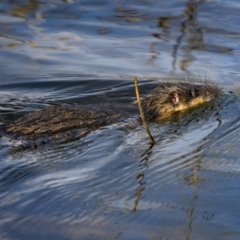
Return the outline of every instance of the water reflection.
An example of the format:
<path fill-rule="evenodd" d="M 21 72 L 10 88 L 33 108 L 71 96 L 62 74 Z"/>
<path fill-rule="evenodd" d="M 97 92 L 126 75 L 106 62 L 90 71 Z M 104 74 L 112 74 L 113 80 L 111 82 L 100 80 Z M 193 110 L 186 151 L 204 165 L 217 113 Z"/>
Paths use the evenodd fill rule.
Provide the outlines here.
<path fill-rule="evenodd" d="M 122 7 L 117 7 L 113 10 L 117 13 L 116 18 L 121 21 L 126 21 L 130 23 L 140 22 L 141 21 L 147 19 L 145 18 L 146 14 L 142 14 L 137 12 L 136 10 L 124 8 Z"/>
<path fill-rule="evenodd" d="M 234 181 L 238 182 L 238 176 L 232 172 L 233 161 L 228 164 L 233 179 L 221 172 L 226 166 L 223 158 L 219 162 L 215 154 L 217 142 L 222 141 L 220 148 L 224 146 L 224 136 L 231 138 L 233 133 L 237 134 L 239 127 L 239 112 L 235 96 L 230 94 L 207 106 L 197 109 L 178 121 L 171 121 L 166 123 L 150 125 L 157 145 L 151 146 L 144 130 L 141 126 L 130 130 L 126 124 L 118 124 L 93 131 L 83 138 L 57 146 L 52 145 L 48 148 L 12 153 L 2 152 L 1 191 L 0 213 L 7 218 L 2 220 L 0 226 L 1 230 L 8 238 L 13 239 L 19 234 L 25 239 L 33 236 L 37 239 L 47 236 L 50 232 L 52 236 L 59 236 L 58 228 L 61 228 L 61 235 L 70 239 L 75 233 L 78 238 L 93 235 L 95 239 L 100 239 L 104 234 L 125 239 L 125 235 L 130 235 L 133 239 L 140 236 L 156 238 L 157 236 L 168 237 L 180 236 L 184 239 L 190 239 L 200 236 L 202 231 L 201 226 L 213 228 L 214 231 L 207 232 L 206 237 L 220 236 L 223 232 L 221 227 L 225 221 L 221 219 L 222 214 L 232 213 L 233 209 L 225 202 L 224 198 L 217 198 L 219 191 L 230 191 L 234 185 Z M 133 88 L 129 81 L 115 81 L 85 80 L 84 85 L 79 85 L 75 78 L 68 77 L 68 81 L 62 81 L 58 78 L 51 82 L 46 80 L 41 82 L 7 84 L 2 90 L 2 99 L 6 102 L 12 99 L 8 105 L 2 104 L 2 108 L 21 104 L 23 98 L 27 100 L 21 109 L 29 107 L 29 98 L 33 108 L 39 108 L 55 99 L 62 101 L 83 102 L 95 104 L 102 100 L 131 102 Z M 144 82 L 142 87 L 148 93 L 149 84 Z M 31 233 L 26 230 L 30 222 L 33 226 Z M 224 150 L 222 158 L 231 154 Z M 41 219 L 47 219 L 48 224 L 41 223 Z M 8 91 L 16 91 L 15 98 Z M 219 221 L 219 225 L 214 225 L 212 220 Z M 40 233 L 38 229 L 39 225 L 43 226 Z M 31 87 L 31 93 L 24 90 Z M 222 206 L 214 205 L 215 201 Z M 89 231 L 78 231 L 85 228 Z M 238 228 L 233 223 L 233 229 Z M 49 230 L 48 225 L 54 227 Z M 33 95 L 39 96 L 36 100 Z M 206 205 L 206 200 L 211 203 Z M 158 232 L 161 225 L 161 233 Z M 99 90 L 94 90 L 93 86 Z"/>
<path fill-rule="evenodd" d="M 191 0 L 178 3 L 172 2 L 138 1 L 133 3 L 100 1 L 83 2 L 75 1 L 59 1 L 52 3 L 30 0 L 23 2 L 13 1 L 9 4 L 2 4 L 3 20 L 1 31 L 1 39 L 2 55 L 5 61 L 0 59 L 0 66 L 6 75 L 11 68 L 17 72 L 27 73 L 32 69 L 37 72 L 54 73 L 59 72 L 66 73 L 85 73 L 94 72 L 98 75 L 118 76 L 123 75 L 137 75 L 158 77 L 169 75 L 169 73 L 180 75 L 187 71 L 189 75 L 197 76 L 196 67 L 200 72 L 200 76 L 204 72 L 216 68 L 216 75 L 226 76 L 229 72 L 238 71 L 235 64 L 238 47 L 238 21 L 234 14 L 236 10 L 230 5 L 218 5 L 218 13 L 212 2 Z M 232 13 L 228 19 L 225 9 Z M 222 68 L 217 68 L 225 62 L 229 63 Z M 233 81 L 234 75 L 228 80 Z M 210 65 L 205 65 L 208 60 Z M 221 19 L 224 13 L 225 19 Z M 209 70 L 207 66 L 213 66 Z"/>
<path fill-rule="evenodd" d="M 208 239 L 239 238 L 238 226 L 239 218 L 239 143 L 240 135 L 238 98 L 226 94 L 221 100 L 177 122 L 170 122 L 152 127 L 157 144 L 151 147 L 145 132 L 141 127 L 129 130 L 129 126 L 118 124 L 94 131 L 81 139 L 65 143 L 60 146 L 52 145 L 41 150 L 9 152 L 12 147 L 11 142 L 4 146 L 5 139 L 1 139 L 0 198 L 0 210 L 2 218 L 0 222 L 0 239 L 38 239 L 50 237 L 57 239 L 114 239 L 156 239 L 163 238 L 180 239 Z M 238 86 L 239 76 L 239 12 L 240 6 L 237 0 L 229 2 L 217 1 L 110 1 L 70 1 L 42 2 L 31 0 L 27 1 L 1 2 L 0 56 L 0 68 L 2 76 L 0 96 L 1 122 L 11 121 L 28 112 L 54 104 L 96 104 L 100 102 L 132 102 L 134 98 L 131 75 L 140 75 L 144 78 L 159 78 L 163 79 L 171 73 L 181 77 L 185 71 L 188 75 L 198 75 L 197 68 L 202 76 L 203 71 L 216 71 L 218 77 L 214 79 L 221 85 Z M 155 86 L 156 82 L 145 81 L 141 83 L 144 94 Z"/>
<path fill-rule="evenodd" d="M 138 211 L 137 210 L 137 208 L 142 195 L 144 191 L 147 186 L 147 182 L 144 180 L 145 174 L 145 170 L 147 170 L 149 166 L 148 163 L 150 157 L 152 153 L 152 149 L 154 146 L 154 144 L 150 144 L 149 148 L 140 156 L 139 171 L 138 175 L 137 175 L 136 179 L 139 185 L 136 189 L 134 195 L 136 198 L 133 205 L 132 212 Z"/>
<path fill-rule="evenodd" d="M 173 46 L 172 55 L 173 59 L 172 64 L 173 71 L 177 69 L 178 67 L 176 64 L 180 64 L 179 65 L 180 70 L 187 71 L 189 63 L 195 61 L 196 59 L 192 53 L 192 52 L 197 50 L 206 51 L 210 51 L 220 53 L 226 53 L 231 51 L 234 49 L 224 46 L 212 45 L 204 41 L 205 37 L 204 34 L 205 30 L 205 26 L 201 26 L 199 23 L 198 18 L 199 5 L 203 4 L 205 1 L 200 1 L 190 0 L 186 5 L 186 7 L 181 15 L 173 16 L 169 17 L 165 16 L 161 17 L 158 17 L 158 25 L 162 33 L 154 33 L 153 36 L 160 39 L 171 39 L 171 35 L 175 29 L 174 26 L 176 25 L 180 25 L 179 28 L 180 35 L 177 37 L 176 35 L 176 42 Z M 154 46 L 160 43 L 152 43 L 150 48 L 153 53 L 154 51 Z"/>
<path fill-rule="evenodd" d="M 185 239 L 187 240 L 191 239 L 191 233 L 193 230 L 193 225 L 195 217 L 195 210 L 198 198 L 198 188 L 197 190 L 198 184 L 198 170 L 199 172 L 201 162 L 199 158 L 198 160 L 196 160 L 194 168 L 193 166 L 193 171 L 192 175 L 191 175 L 186 178 L 185 177 L 186 183 L 187 185 L 191 185 L 193 189 L 192 198 L 189 199 L 189 206 L 186 212 L 188 219 L 189 219 L 187 227 L 185 231 L 186 237 Z"/>
<path fill-rule="evenodd" d="M 30 12 L 37 9 L 38 7 L 38 0 L 28 0 L 23 4 L 19 3 L 19 1 L 13 1 L 15 0 L 11 1 L 12 7 L 11 9 L 7 11 L 9 13 L 13 15 L 18 17 L 27 18 L 27 16 L 29 13 Z"/>

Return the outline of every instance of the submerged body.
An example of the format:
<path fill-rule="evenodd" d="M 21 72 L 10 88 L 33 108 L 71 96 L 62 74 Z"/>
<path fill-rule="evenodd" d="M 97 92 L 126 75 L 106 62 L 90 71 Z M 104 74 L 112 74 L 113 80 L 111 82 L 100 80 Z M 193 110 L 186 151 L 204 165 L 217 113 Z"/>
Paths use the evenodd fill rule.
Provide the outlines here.
<path fill-rule="evenodd" d="M 59 138 L 63 133 L 71 131 L 75 129 L 84 129 L 88 131 L 107 125 L 125 120 L 134 116 L 138 116 L 138 107 L 134 104 L 101 104 L 97 105 L 86 105 L 80 106 L 72 105 L 54 106 L 28 114 L 14 122 L 9 124 L 2 125 L 0 129 L 3 134 L 7 134 L 15 137 L 22 137 L 26 139 L 33 140 L 43 137 L 50 137 Z M 163 83 L 155 88 L 147 97 L 142 100 L 143 109 L 147 119 L 150 121 L 166 118 L 172 115 L 173 113 L 185 110 L 211 100 L 215 98 L 219 92 L 219 89 L 214 85 L 202 84 L 202 85 L 182 83 Z"/>

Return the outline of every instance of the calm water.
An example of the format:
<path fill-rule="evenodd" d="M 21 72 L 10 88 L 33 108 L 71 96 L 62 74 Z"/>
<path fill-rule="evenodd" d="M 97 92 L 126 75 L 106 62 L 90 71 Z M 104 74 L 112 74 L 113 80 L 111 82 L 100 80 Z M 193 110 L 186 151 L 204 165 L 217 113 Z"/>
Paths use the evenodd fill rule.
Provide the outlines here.
<path fill-rule="evenodd" d="M 0 240 L 53 239 L 124 239 L 185 239 L 230 239 L 240 239 L 240 158 L 240 116 L 239 99 L 240 85 L 239 81 L 240 51 L 240 4 L 238 0 L 162 1 L 143 0 L 139 1 L 110 0 L 84 1 L 67 0 L 63 1 L 2 1 L 0 3 L 0 123 L 10 122 L 29 112 L 49 106 L 63 103 L 96 104 L 103 102 L 129 103 L 135 99 L 132 79 L 133 75 L 139 76 L 141 92 L 143 96 L 157 85 L 159 80 L 177 81 L 210 79 L 226 90 L 226 94 L 209 105 L 197 109 L 178 121 L 149 125 L 157 144 L 151 146 L 142 125 L 132 129 L 127 123 L 119 123 L 93 131 L 84 138 L 58 145 L 54 144 L 35 150 L 16 150 L 17 141 L 3 136 L 0 140 Z"/>

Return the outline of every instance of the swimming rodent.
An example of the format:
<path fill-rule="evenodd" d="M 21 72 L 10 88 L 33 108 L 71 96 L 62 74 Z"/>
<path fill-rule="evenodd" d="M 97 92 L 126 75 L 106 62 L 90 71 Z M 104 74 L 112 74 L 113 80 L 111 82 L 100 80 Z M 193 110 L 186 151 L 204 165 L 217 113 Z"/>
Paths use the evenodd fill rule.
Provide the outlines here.
<path fill-rule="evenodd" d="M 50 137 L 57 138 L 63 134 L 63 133 L 70 132 L 75 129 L 84 129 L 89 131 L 107 125 L 125 120 L 139 115 L 137 104 L 128 104 L 108 104 L 86 105 L 70 105 L 54 106 L 33 112 L 26 115 L 17 120 L 12 123 L 6 124 L 0 126 L 0 132 L 14 137 L 15 138 L 22 138 L 29 140 L 34 140 L 38 138 Z M 178 83 L 162 83 L 146 96 L 142 101 L 143 110 L 148 121 L 153 121 L 165 118 L 167 118 L 176 112 L 185 110 L 211 100 L 215 98 L 220 91 L 218 87 L 212 84 L 200 84 Z"/>

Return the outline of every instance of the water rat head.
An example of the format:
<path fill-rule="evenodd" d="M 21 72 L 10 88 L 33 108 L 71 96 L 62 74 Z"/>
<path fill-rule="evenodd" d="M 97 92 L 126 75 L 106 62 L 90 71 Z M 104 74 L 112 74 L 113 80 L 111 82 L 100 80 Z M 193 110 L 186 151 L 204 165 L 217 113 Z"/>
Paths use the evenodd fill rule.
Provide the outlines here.
<path fill-rule="evenodd" d="M 177 111 L 185 110 L 198 105 L 202 103 L 207 102 L 215 98 L 219 92 L 219 89 L 215 85 L 209 84 L 201 84 L 175 83 L 162 83 L 157 87 L 144 99 L 142 101 L 143 108 L 146 114 L 149 119 L 153 119 L 164 118 L 168 116 Z"/>

